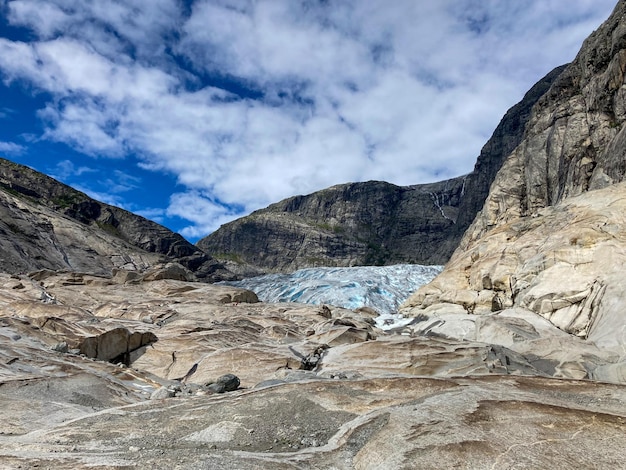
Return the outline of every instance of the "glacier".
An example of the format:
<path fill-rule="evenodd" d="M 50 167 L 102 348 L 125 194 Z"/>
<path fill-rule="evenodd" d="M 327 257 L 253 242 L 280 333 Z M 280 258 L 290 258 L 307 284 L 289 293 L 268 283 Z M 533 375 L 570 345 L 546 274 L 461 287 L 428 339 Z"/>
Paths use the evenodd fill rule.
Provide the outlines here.
<path fill-rule="evenodd" d="M 244 288 L 255 292 L 259 300 L 266 302 L 294 302 L 319 305 L 326 304 L 351 309 L 370 306 L 380 314 L 375 320 L 378 327 L 388 329 L 408 323 L 411 319 L 405 319 L 397 313 L 399 306 L 416 290 L 421 286 L 428 283 L 442 271 L 443 266 L 432 266 L 401 264 L 388 266 L 331 267 L 307 268 L 288 274 L 271 274 L 248 278 L 238 281 L 223 282 L 223 284 Z"/>

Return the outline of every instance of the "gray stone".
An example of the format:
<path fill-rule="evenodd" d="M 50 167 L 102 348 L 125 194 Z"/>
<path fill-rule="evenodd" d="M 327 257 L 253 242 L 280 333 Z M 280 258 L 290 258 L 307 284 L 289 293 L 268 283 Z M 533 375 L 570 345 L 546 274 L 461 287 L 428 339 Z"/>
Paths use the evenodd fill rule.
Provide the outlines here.
<path fill-rule="evenodd" d="M 63 353 L 67 353 L 69 350 L 69 348 L 67 342 L 64 341 L 57 343 L 52 349 L 55 351 Z"/>
<path fill-rule="evenodd" d="M 167 387 L 163 386 L 154 391 L 150 396 L 151 401 L 152 400 L 159 400 L 174 397 L 175 395 L 175 391 Z"/>
<path fill-rule="evenodd" d="M 239 387 L 240 383 L 240 379 L 233 374 L 227 374 L 218 378 L 214 383 L 208 384 L 206 388 L 210 391 L 214 393 L 221 393 L 233 391 Z"/>
<path fill-rule="evenodd" d="M 122 209 L 93 200 L 86 195 L 26 166 L 0 158 L 0 251 L 3 257 L 3 269 L 11 274 L 43 270 L 55 271 L 62 270 L 94 273 L 108 276 L 116 269 L 123 268 L 119 272 L 121 283 L 130 280 L 135 276 L 126 271 L 141 271 L 164 262 L 173 261 L 193 270 L 197 278 L 210 281 L 232 279 L 233 275 L 208 255 L 179 235 L 156 223 Z"/>

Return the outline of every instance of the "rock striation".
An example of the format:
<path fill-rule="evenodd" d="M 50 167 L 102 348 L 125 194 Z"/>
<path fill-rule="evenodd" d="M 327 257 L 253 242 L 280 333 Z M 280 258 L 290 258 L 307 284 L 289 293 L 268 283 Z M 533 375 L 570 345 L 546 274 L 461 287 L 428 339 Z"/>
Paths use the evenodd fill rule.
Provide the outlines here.
<path fill-rule="evenodd" d="M 490 186 L 506 157 L 521 142 L 532 107 L 564 69 L 564 65 L 552 71 L 529 90 L 521 101 L 508 111 L 481 152 L 473 171 L 468 175 L 436 183 L 401 187 L 389 183 L 374 181 L 339 185 L 307 195 L 289 198 L 227 224 L 198 242 L 200 249 L 212 254 L 231 269 L 247 276 L 268 272 L 289 272 L 308 267 L 331 266 L 387 265 L 406 263 L 429 265 L 445 264 L 487 197 Z"/>
<path fill-rule="evenodd" d="M 80 271 L 110 275 L 113 269 L 142 271 L 160 264 L 175 262 L 184 266 L 198 279 L 210 281 L 228 279 L 234 277 L 222 265 L 178 234 L 174 233 L 162 226 L 125 210 L 93 200 L 86 195 L 49 177 L 21 165 L 0 158 L 0 254 L 3 271 L 11 273 L 29 272 L 42 269 Z"/>

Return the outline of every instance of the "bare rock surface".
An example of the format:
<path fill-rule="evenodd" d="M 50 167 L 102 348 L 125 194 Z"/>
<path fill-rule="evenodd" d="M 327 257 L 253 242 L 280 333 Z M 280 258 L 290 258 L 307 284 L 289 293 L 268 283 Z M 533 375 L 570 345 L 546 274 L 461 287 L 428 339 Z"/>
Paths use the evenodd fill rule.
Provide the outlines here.
<path fill-rule="evenodd" d="M 626 371 L 626 319 L 623 308 L 626 283 L 622 269 L 626 261 L 626 238 L 622 228 L 626 222 L 626 183 L 620 183 L 601 190 L 592 191 L 544 209 L 537 216 L 514 219 L 493 229 L 468 249 L 456 255 L 437 278 L 409 298 L 402 310 L 404 314 L 429 321 L 417 321 L 409 328 L 417 335 L 431 330 L 452 338 L 478 340 L 519 348 L 509 343 L 526 334 L 523 348 L 543 335 L 539 332 L 551 328 L 568 334 L 560 335 L 555 331 L 547 336 L 571 343 L 576 335 L 584 347 L 613 353 L 619 366 L 597 369 L 593 363 L 579 363 L 583 376 L 612 381 L 623 381 Z M 518 331 L 514 333 L 510 311 L 517 312 Z M 558 353 L 568 363 L 567 352 L 579 349 L 574 347 Z M 545 325 L 538 326 L 539 318 L 548 320 Z"/>
<path fill-rule="evenodd" d="M 479 379 L 384 378 L 361 380 L 319 380 L 281 385 L 255 390 L 244 390 L 225 395 L 151 401 L 86 414 L 80 418 L 22 435 L 0 435 L 2 460 L 5 466 L 48 466 L 60 469 L 91 468 L 183 468 L 195 469 L 228 468 L 251 469 L 261 468 L 284 469 L 321 468 L 352 469 L 387 468 L 551 468 L 569 466 L 576 468 L 623 468 L 623 450 L 626 443 L 624 406 L 626 395 L 623 387 L 550 379 L 498 376 Z"/>
<path fill-rule="evenodd" d="M 0 468 L 278 468 L 450 468 L 532 468 L 561 465 L 583 468 L 620 468 L 626 443 L 626 386 L 553 377 L 581 377 L 561 372 L 567 367 L 546 351 L 567 347 L 569 359 L 608 367 L 616 357 L 556 328 L 541 317 L 508 316 L 509 335 L 503 334 L 505 324 L 475 323 L 472 340 L 446 337 L 445 327 L 415 334 L 410 324 L 402 334 L 384 332 L 372 327 L 371 312 L 326 306 L 260 303 L 252 292 L 237 288 L 169 279 L 147 280 L 42 271 L 26 276 L 0 275 L 0 401 L 4 413 L 0 425 Z M 495 330 L 508 344 L 491 344 Z"/>
<path fill-rule="evenodd" d="M 621 0 L 611 18 L 586 43 L 573 65 L 554 73 L 552 85 L 527 115 L 519 115 L 517 132 L 493 156 L 499 169 L 483 208 L 443 273 L 405 303 L 404 313 L 415 320 L 388 333 L 375 328 L 371 310 L 263 302 L 246 289 L 195 282 L 221 277 L 222 268 L 199 249 L 155 225 L 94 201 L 43 176 L 3 161 L 0 165 L 0 247 L 6 272 L 0 278 L 0 468 L 349 469 L 469 468 L 474 469 L 543 468 L 626 468 L 626 341 L 624 284 L 626 191 L 624 178 L 626 1 Z M 431 198 L 430 214 L 450 226 L 464 188 L 456 183 L 449 198 Z M 337 220 L 307 232 L 313 247 L 334 246 Z M 384 247 L 367 237 L 357 241 L 376 262 Z M 371 201 L 387 205 L 397 191 L 385 186 Z M 340 203 L 335 207 L 347 222 L 352 205 Z M 305 200 L 296 198 L 285 203 L 306 213 Z M 348 185 L 334 191 L 362 191 L 367 187 Z M 308 199 L 319 206 L 327 195 L 318 194 Z M 504 163 L 500 161 L 509 146 L 516 146 Z M 353 263 L 349 249 L 340 262 Z M 302 223 L 285 215 L 287 226 Z M 492 176 L 486 174 L 479 185 L 483 189 Z M 390 211 L 378 206 L 361 212 Z"/>

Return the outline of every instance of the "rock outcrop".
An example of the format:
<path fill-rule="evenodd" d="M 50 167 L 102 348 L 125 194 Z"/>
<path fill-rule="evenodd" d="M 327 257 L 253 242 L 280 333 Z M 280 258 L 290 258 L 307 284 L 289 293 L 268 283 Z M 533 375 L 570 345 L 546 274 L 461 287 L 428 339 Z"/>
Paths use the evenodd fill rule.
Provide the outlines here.
<path fill-rule="evenodd" d="M 43 269 L 81 271 L 93 273 L 110 274 L 114 268 L 141 271 L 158 264 L 174 261 L 193 271 L 196 278 L 209 281 L 227 279 L 234 277 L 222 265 L 181 236 L 158 224 L 119 208 L 96 201 L 76 190 L 29 168 L 0 158 L 0 254 L 3 271 L 11 273 L 27 272 Z"/>
<path fill-rule="evenodd" d="M 197 243 L 205 252 L 211 253 L 231 269 L 245 275 L 267 272 L 290 272 L 307 267 L 331 266 L 384 265 L 407 263 L 434 265 L 447 262 L 465 232 L 482 206 L 489 191 L 490 186 L 506 157 L 521 142 L 532 107 L 565 68 L 558 67 L 537 83 L 522 100 L 508 111 L 481 152 L 473 171 L 468 175 L 436 183 L 402 187 L 375 181 L 339 185 L 304 196 L 292 197 L 225 225 Z"/>
<path fill-rule="evenodd" d="M 466 178 L 464 196 L 460 202 L 457 221 L 453 228 L 454 238 L 449 249 L 447 261 L 457 246 L 465 232 L 481 209 L 489 193 L 491 185 L 507 157 L 522 142 L 527 124 L 531 116 L 531 111 L 536 102 L 545 94 L 553 83 L 568 66 L 562 65 L 553 70 L 540 80 L 527 92 L 522 100 L 507 111 L 489 140 L 482 149 L 477 159 L 474 169 Z"/>
<path fill-rule="evenodd" d="M 403 311 L 408 315 L 453 320 L 451 315 L 499 312 L 512 308 L 526 310 L 545 318 L 564 331 L 615 351 L 621 358 L 619 375 L 626 376 L 623 345 L 626 341 L 626 318 L 623 311 L 625 283 L 622 273 L 626 254 L 625 219 L 626 175 L 626 2 L 620 1 L 610 19 L 586 40 L 575 61 L 566 68 L 533 108 L 524 139 L 508 157 L 496 177 L 484 206 L 441 275 L 410 298 Z"/>

